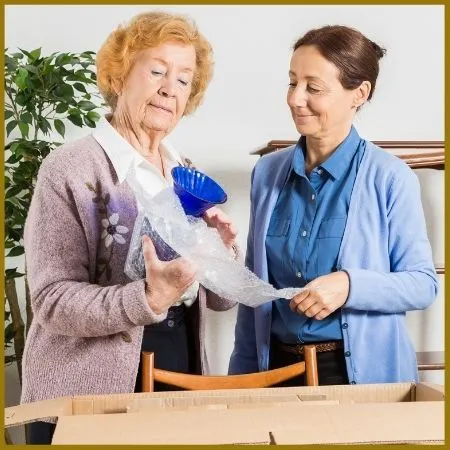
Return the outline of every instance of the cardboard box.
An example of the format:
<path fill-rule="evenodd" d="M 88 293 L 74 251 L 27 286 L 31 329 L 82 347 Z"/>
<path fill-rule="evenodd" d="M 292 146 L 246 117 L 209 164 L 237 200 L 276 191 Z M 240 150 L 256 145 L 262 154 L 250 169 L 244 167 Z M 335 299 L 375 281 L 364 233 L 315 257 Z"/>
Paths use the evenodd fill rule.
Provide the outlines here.
<path fill-rule="evenodd" d="M 52 444 L 294 444 L 421 443 L 444 444 L 444 387 L 428 383 L 399 383 L 390 384 L 276 388 L 205 391 L 189 391 L 68 397 L 5 408 L 5 426 L 9 427 L 51 417 L 59 418 Z"/>

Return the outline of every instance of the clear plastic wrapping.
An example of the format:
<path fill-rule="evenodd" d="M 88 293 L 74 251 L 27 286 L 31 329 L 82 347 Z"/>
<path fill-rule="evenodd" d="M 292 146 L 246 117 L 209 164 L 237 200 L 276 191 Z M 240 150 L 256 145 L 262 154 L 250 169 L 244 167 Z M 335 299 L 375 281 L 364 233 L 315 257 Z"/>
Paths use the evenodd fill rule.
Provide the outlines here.
<path fill-rule="evenodd" d="M 203 219 L 186 216 L 178 198 L 172 188 L 168 188 L 151 197 L 142 192 L 135 193 L 143 208 L 136 221 L 133 232 L 129 251 L 125 267 L 125 273 L 133 280 L 145 278 L 145 267 L 141 243 L 142 235 L 146 234 L 153 240 L 159 259 L 168 261 L 182 255 L 196 266 L 197 273 L 197 279 L 203 286 L 224 298 L 244 304 L 248 306 L 255 307 L 278 298 L 284 298 L 289 299 L 301 292 L 303 288 L 289 288 L 278 290 L 269 284 L 261 280 L 244 266 L 241 261 L 236 261 L 225 247 L 216 229 L 207 226 Z"/>

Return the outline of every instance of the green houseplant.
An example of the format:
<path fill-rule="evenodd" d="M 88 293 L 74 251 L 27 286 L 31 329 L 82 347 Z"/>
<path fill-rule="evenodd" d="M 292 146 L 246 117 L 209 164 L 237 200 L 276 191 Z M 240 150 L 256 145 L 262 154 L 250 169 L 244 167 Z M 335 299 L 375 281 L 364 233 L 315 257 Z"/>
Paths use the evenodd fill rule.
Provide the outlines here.
<path fill-rule="evenodd" d="M 96 86 L 94 52 L 70 53 L 57 52 L 47 56 L 41 56 L 41 49 L 11 53 L 6 48 L 4 85 L 5 91 L 5 118 L 6 134 L 5 155 L 5 253 L 6 259 L 24 255 L 23 240 L 24 226 L 39 168 L 43 160 L 48 154 L 62 143 L 60 139 L 65 137 L 67 121 L 79 127 L 85 126 L 94 128 L 100 116 L 97 111 L 102 105 Z M 5 363 L 17 362 L 20 383 L 22 374 L 22 357 L 26 335 L 32 320 L 30 297 L 25 273 L 14 267 L 5 270 L 5 348 L 13 347 L 14 353 L 5 355 Z M 24 299 L 19 299 L 17 282 L 23 283 Z M 25 305 L 25 311 L 21 313 L 20 304 Z"/>

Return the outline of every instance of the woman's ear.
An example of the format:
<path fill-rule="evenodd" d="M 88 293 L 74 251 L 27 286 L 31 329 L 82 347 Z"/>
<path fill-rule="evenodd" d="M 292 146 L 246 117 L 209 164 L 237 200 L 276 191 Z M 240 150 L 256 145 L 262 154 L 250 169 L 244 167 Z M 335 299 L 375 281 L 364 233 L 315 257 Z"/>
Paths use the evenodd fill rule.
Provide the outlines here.
<path fill-rule="evenodd" d="M 355 95 L 353 104 L 354 108 L 358 108 L 362 106 L 367 100 L 370 94 L 371 90 L 371 83 L 368 81 L 363 81 L 359 87 L 357 87 L 354 91 Z"/>

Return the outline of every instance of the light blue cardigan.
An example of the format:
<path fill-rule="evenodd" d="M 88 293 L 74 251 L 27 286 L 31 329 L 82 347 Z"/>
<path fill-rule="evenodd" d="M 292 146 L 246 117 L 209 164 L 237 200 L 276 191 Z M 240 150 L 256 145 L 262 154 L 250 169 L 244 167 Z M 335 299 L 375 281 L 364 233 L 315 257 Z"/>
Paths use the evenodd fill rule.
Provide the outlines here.
<path fill-rule="evenodd" d="M 426 229 L 418 179 L 412 170 L 401 160 L 367 141 L 366 149 L 355 182 L 350 203 L 347 222 L 337 262 L 337 270 L 346 270 L 350 278 L 350 291 L 348 299 L 342 309 L 342 327 L 349 383 L 417 382 L 418 376 L 415 352 L 407 332 L 405 321 L 405 311 L 426 309 L 437 296 L 437 279 Z M 246 265 L 263 280 L 268 281 L 268 273 L 265 240 L 271 215 L 290 168 L 295 146 L 265 156 L 258 161 L 252 173 L 251 212 L 247 249 Z M 247 373 L 268 370 L 272 302 L 256 308 L 239 305 L 235 334 L 235 343 L 229 366 L 229 374 Z"/>

